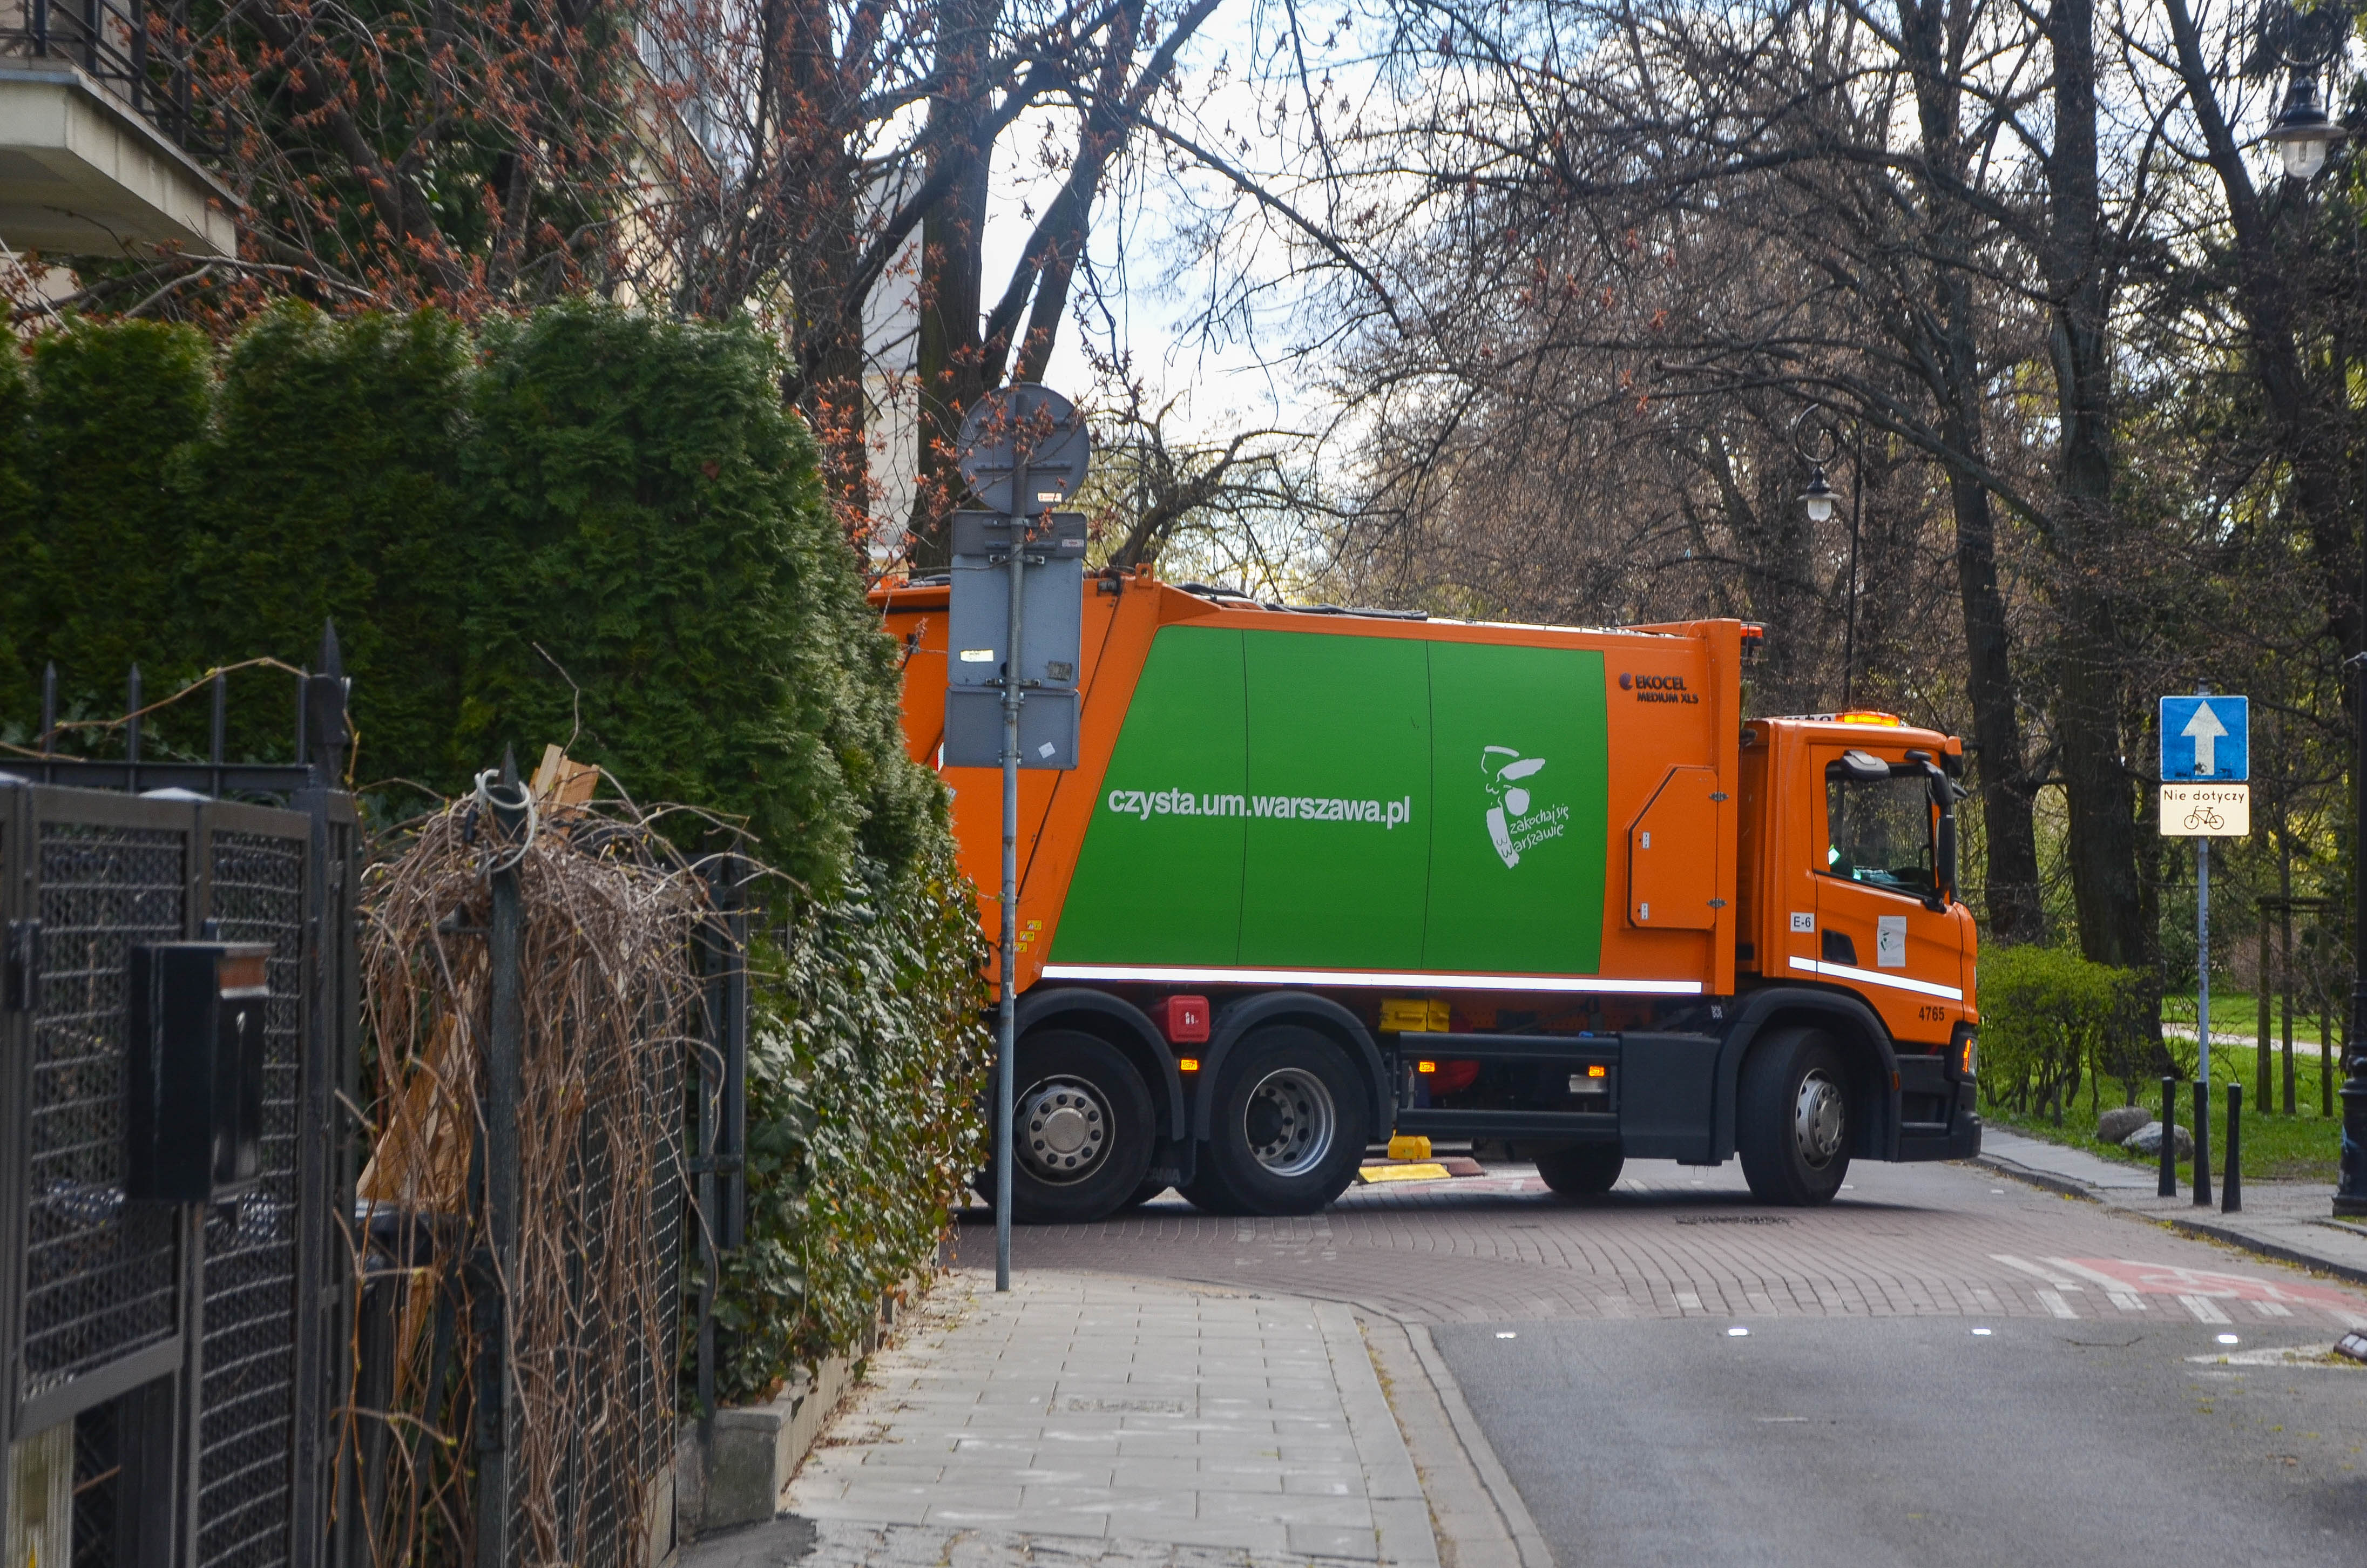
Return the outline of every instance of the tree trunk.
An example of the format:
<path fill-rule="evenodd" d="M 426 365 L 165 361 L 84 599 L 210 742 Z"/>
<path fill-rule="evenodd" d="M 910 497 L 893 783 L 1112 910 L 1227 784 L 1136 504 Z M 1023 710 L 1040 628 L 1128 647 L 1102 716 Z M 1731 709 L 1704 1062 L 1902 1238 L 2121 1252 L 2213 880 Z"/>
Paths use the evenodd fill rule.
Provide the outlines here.
<path fill-rule="evenodd" d="M 916 569 L 935 570 L 948 564 L 947 520 L 962 496 L 962 483 L 955 467 L 955 446 L 963 416 L 985 387 L 985 369 L 980 339 L 984 236 L 992 143 L 981 133 L 991 108 L 984 96 L 985 67 L 1001 0 L 948 0 L 940 17 L 939 75 L 945 85 L 932 99 L 928 138 L 931 172 L 954 159 L 961 167 L 949 194 L 930 210 L 922 225 L 922 271 L 916 361 L 918 404 L 917 485 L 908 556 Z"/>
<path fill-rule="evenodd" d="M 2137 968 L 2147 950 L 2135 863 L 2135 778 L 2122 756 L 2123 670 L 2112 586 L 2113 476 L 2107 243 L 2098 167 L 2096 74 L 2092 0 L 2056 0 L 2046 18 L 2054 59 L 2052 91 L 2056 136 L 2044 164 L 2050 210 L 2045 250 L 2058 419 L 2058 630 L 2055 729 L 2067 792 L 2069 861 L 2082 952 L 2093 961 Z"/>
<path fill-rule="evenodd" d="M 2043 935 L 2033 805 L 2003 596 L 1999 586 L 1995 518 L 1991 494 L 1972 467 L 1986 462 L 1982 365 L 1965 210 L 1950 187 L 1963 179 L 1966 158 L 1961 131 L 1962 49 L 1980 8 L 1976 0 L 1956 8 L 1947 0 L 1898 0 L 1901 47 L 1916 85 L 1922 157 L 1929 171 L 1920 185 L 1940 301 L 1937 340 L 1910 346 L 1932 380 L 1942 441 L 1969 462 L 1947 465 L 1975 745 L 1975 775 L 1982 807 L 1987 853 L 1986 911 L 1992 935 L 2003 944 L 2032 940 Z M 1916 324 L 1930 319 L 1917 311 L 1904 317 Z"/>

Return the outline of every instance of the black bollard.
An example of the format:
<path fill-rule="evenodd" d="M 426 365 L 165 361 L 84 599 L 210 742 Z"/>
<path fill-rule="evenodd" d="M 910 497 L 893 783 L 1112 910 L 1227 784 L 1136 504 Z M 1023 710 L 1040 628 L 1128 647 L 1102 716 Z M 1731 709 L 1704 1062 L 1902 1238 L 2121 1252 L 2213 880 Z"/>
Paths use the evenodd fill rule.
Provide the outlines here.
<path fill-rule="evenodd" d="M 2229 1084 L 2227 1095 L 2227 1131 L 2222 1189 L 2222 1212 L 2233 1213 L 2241 1210 L 2240 1144 L 2240 1121 L 2242 1104 L 2242 1087 L 2240 1084 Z"/>
<path fill-rule="evenodd" d="M 2196 1206 L 2209 1207 L 2212 1202 L 2209 1138 L 2209 1085 L 2199 1080 L 2193 1086 L 2193 1201 Z"/>
<path fill-rule="evenodd" d="M 2177 1190 L 2174 1137 L 2177 1079 L 2166 1075 L 2162 1080 L 2161 1142 L 2159 1152 L 2159 1169 L 2157 1195 L 2163 1198 L 2175 1198 Z"/>

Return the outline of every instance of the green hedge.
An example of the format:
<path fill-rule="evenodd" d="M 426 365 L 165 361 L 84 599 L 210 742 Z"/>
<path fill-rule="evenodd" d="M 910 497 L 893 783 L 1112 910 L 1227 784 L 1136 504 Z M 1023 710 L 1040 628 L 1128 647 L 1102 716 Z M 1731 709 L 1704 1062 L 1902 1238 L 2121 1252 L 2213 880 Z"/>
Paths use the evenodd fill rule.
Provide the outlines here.
<path fill-rule="evenodd" d="M 28 360 L 0 373 L 0 523 L 11 559 L 28 564 L 0 585 L 13 657 L 0 675 L 0 736 L 23 744 L 38 728 L 40 665 L 56 662 L 66 710 L 97 718 L 120 712 L 126 666 L 139 661 L 152 699 L 220 665 L 266 655 L 310 663 L 325 617 L 335 619 L 354 690 L 357 782 L 407 778 L 448 795 L 514 744 L 523 760 L 579 730 L 573 755 L 608 767 L 643 799 L 689 802 L 747 821 L 775 864 L 810 886 L 838 886 L 857 849 L 899 871 L 944 833 L 942 791 L 905 757 L 898 727 L 895 651 L 864 597 L 861 569 L 822 502 L 814 443 L 777 395 L 787 367 L 773 346 L 747 328 L 674 324 L 576 302 L 470 334 L 436 313 L 334 323 L 301 306 L 270 315 L 219 354 L 189 328 L 79 324 L 36 340 Z M 236 676 L 230 744 L 241 760 L 292 755 L 292 684 L 274 671 Z M 199 755 L 207 741 L 202 703 L 151 725 L 152 755 Z"/>
<path fill-rule="evenodd" d="M 795 1366 L 846 1346 L 870 1324 L 880 1299 L 930 1256 L 968 1179 L 984 1162 L 984 1130 L 975 1110 L 983 1090 L 991 1040 L 981 1025 L 983 954 L 971 889 L 948 853 L 939 853 L 896 878 L 873 866 L 838 902 L 810 908 L 780 960 L 788 983 L 768 993 L 753 1033 L 748 1084 L 750 1204 L 746 1247 L 726 1258 L 718 1334 L 720 1397 L 727 1403 L 770 1397 Z M 798 1310 L 785 1314 L 773 1303 L 794 1301 Z"/>
<path fill-rule="evenodd" d="M 968 891 L 954 867 L 943 789 L 901 746 L 896 656 L 821 490 L 815 444 L 778 397 L 787 367 L 773 346 L 747 326 L 678 324 L 573 302 L 471 332 L 434 313 L 334 322 L 300 306 L 277 312 L 221 349 L 183 327 L 74 323 L 0 360 L 0 740 L 35 737 L 42 663 L 56 661 L 66 712 L 104 718 L 121 711 L 124 667 L 138 660 L 152 699 L 216 666 L 259 656 L 310 663 L 324 616 L 335 618 L 353 689 L 358 781 L 404 779 L 451 795 L 511 744 L 528 767 L 549 741 L 607 767 L 643 801 L 674 801 L 747 824 L 759 856 L 781 871 L 764 923 L 788 936 L 759 998 L 764 1016 L 751 1104 L 755 1245 L 731 1267 L 726 1385 L 751 1392 L 846 1341 L 889 1284 L 928 1259 L 974 1154 L 980 953 Z M 277 671 L 233 676 L 230 750 L 242 761 L 292 756 L 293 682 Z M 203 701 L 186 702 L 149 725 L 148 755 L 203 755 Z M 381 821 L 416 801 L 391 785 L 375 793 Z M 675 836 L 704 843 L 708 825 L 685 816 Z"/>

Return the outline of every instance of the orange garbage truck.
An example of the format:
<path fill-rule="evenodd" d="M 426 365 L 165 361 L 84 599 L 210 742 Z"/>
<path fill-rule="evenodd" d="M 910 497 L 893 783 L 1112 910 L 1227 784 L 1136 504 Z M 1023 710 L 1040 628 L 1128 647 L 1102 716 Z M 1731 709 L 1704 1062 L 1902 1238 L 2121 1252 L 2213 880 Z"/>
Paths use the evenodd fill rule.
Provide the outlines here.
<path fill-rule="evenodd" d="M 1397 612 L 1265 605 L 1230 592 L 1115 571 L 1084 580 L 1077 767 L 1021 774 L 1013 1213 L 1021 1221 L 1094 1221 L 1173 1187 L 1212 1212 L 1314 1212 L 1344 1190 L 1372 1145 L 1395 1134 L 1508 1142 L 1559 1192 L 1604 1191 L 1630 1156 L 1716 1165 L 1735 1155 L 1761 1200 L 1802 1206 L 1832 1199 L 1852 1160 L 1951 1160 L 1976 1153 L 1975 920 L 1955 894 L 1959 740 L 1877 712 L 1746 719 L 1742 665 L 1760 631 L 1730 619 L 1607 630 L 1454 621 Z M 882 586 L 874 598 L 905 653 L 904 722 L 914 757 L 941 760 L 949 586 L 925 578 Z M 1002 787 L 995 769 L 945 767 L 965 866 L 981 890 L 1000 886 Z M 991 937 L 1000 918 L 991 892 L 980 914 Z"/>

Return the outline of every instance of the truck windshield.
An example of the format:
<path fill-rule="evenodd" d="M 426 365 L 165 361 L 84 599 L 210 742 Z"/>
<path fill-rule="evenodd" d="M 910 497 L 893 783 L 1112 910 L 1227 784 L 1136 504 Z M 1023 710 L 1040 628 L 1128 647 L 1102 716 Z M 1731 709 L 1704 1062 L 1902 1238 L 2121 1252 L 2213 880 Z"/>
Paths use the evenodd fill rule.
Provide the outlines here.
<path fill-rule="evenodd" d="M 1906 775 L 1869 780 L 1853 776 L 1839 762 L 1827 769 L 1829 846 L 1827 871 L 1858 882 L 1924 898 L 1935 890 L 1933 834 L 1929 788 L 1922 777 Z"/>

